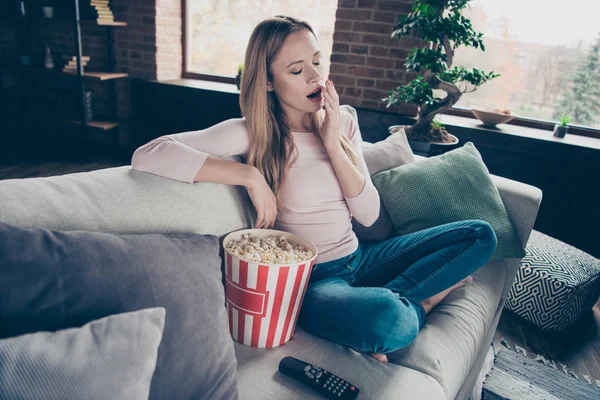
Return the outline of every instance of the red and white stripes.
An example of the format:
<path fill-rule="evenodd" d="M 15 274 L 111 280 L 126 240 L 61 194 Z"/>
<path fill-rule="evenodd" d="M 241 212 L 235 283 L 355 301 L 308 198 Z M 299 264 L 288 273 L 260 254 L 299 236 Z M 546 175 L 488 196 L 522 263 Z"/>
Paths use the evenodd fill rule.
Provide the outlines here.
<path fill-rule="evenodd" d="M 246 345 L 259 348 L 270 348 L 282 345 L 289 341 L 293 335 L 303 298 L 314 262 L 314 258 L 304 263 L 285 266 L 268 266 L 250 262 L 246 262 L 226 252 L 226 306 L 228 311 L 230 331 L 234 340 Z"/>

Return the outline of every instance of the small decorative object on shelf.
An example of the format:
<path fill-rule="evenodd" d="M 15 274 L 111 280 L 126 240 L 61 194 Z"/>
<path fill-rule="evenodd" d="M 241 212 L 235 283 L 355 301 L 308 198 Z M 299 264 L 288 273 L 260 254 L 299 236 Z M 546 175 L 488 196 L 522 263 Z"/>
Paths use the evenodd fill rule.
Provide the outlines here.
<path fill-rule="evenodd" d="M 25 1 L 21 0 L 16 0 L 16 4 L 17 14 L 22 17 L 24 17 L 27 15 L 25 5 Z"/>
<path fill-rule="evenodd" d="M 568 115 L 562 115 L 560 118 L 560 124 L 557 123 L 554 128 L 554 130 L 553 134 L 555 137 L 564 138 L 566 134 L 568 131 L 568 124 L 571 120 L 571 117 Z"/>
<path fill-rule="evenodd" d="M 240 90 L 241 79 L 243 68 L 243 64 L 239 64 L 238 68 L 238 72 L 236 78 L 236 85 L 238 90 Z"/>
<path fill-rule="evenodd" d="M 53 14 L 54 8 L 51 6 L 43 6 L 42 8 L 44 16 L 49 19 L 53 18 Z"/>
<path fill-rule="evenodd" d="M 96 20 L 98 24 L 109 24 L 115 22 L 114 15 L 110 6 L 110 0 L 89 0 L 86 2 L 85 0 L 81 0 L 80 8 L 81 18 L 85 20 L 89 19 Z"/>
<path fill-rule="evenodd" d="M 62 70 L 63 72 L 68 73 L 77 74 L 77 56 L 63 55 L 63 59 L 65 60 L 65 64 Z M 81 59 L 82 66 L 85 68 L 91 57 L 87 56 L 82 56 Z"/>
<path fill-rule="evenodd" d="M 496 127 L 496 125 L 509 122 L 516 117 L 516 114 L 509 110 L 503 109 L 492 109 L 481 107 L 471 107 L 471 110 L 474 116 L 482 122 L 484 126 L 492 127 Z"/>
<path fill-rule="evenodd" d="M 86 122 L 89 123 L 94 120 L 93 119 L 93 115 L 92 98 L 92 92 L 90 91 L 85 91 L 85 95 L 84 112 L 86 118 Z"/>
<path fill-rule="evenodd" d="M 49 46 L 46 46 L 45 64 L 45 68 L 49 70 L 53 70 L 55 66 L 53 56 L 52 58 L 52 53 Z"/>

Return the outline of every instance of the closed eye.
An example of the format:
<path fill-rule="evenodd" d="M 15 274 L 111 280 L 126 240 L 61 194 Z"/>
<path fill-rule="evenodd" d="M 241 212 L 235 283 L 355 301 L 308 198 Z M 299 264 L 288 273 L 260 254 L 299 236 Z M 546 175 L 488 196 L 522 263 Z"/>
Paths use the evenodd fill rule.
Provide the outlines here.
<path fill-rule="evenodd" d="M 303 71 L 302 69 L 297 72 L 291 72 L 295 75 L 298 75 Z M 312 63 L 315 65 L 320 65 L 320 63 L 318 62 L 316 63 Z"/>

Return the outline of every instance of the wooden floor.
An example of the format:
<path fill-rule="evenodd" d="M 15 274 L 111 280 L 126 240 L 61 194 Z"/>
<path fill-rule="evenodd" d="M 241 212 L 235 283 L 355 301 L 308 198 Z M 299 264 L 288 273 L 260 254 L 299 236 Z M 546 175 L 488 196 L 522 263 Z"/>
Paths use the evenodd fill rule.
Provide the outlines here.
<path fill-rule="evenodd" d="M 501 345 L 501 338 L 505 339 L 513 349 L 515 344 L 525 349 L 530 357 L 534 354 L 541 354 L 547 359 L 566 364 L 581 380 L 586 374 L 594 381 L 600 378 L 600 299 L 593 309 L 583 318 L 579 324 L 562 335 L 552 335 L 542 331 L 532 324 L 516 316 L 511 312 L 505 309 L 501 317 L 494 341 L 494 346 L 498 349 Z M 41 161 L 32 158 L 20 157 L 1 157 L 0 162 L 0 179 L 10 179 L 52 176 L 129 165 L 129 160 L 125 159 L 118 160 L 112 159 L 94 160 L 58 161 L 45 160 Z"/>

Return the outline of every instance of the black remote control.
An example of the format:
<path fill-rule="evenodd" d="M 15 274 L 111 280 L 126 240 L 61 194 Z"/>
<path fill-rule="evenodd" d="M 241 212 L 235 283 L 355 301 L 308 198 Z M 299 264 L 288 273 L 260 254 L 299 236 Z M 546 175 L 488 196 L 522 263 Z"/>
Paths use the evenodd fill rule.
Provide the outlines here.
<path fill-rule="evenodd" d="M 279 367 L 279 371 L 292 377 L 304 383 L 320 393 L 329 399 L 340 399 L 347 400 L 354 399 L 358 396 L 359 390 L 355 386 L 326 370 L 293 357 L 287 356 L 280 361 Z"/>

